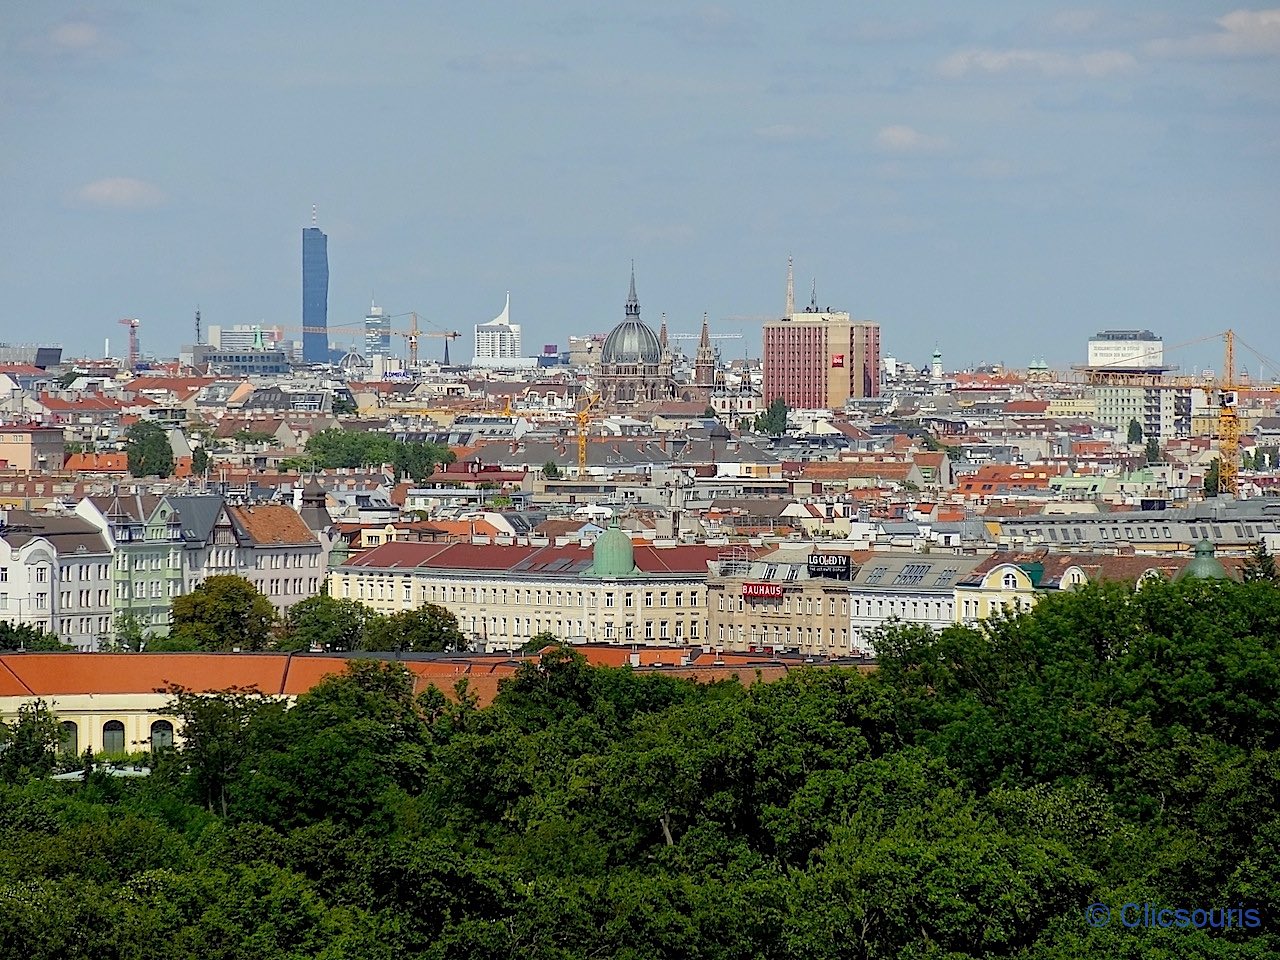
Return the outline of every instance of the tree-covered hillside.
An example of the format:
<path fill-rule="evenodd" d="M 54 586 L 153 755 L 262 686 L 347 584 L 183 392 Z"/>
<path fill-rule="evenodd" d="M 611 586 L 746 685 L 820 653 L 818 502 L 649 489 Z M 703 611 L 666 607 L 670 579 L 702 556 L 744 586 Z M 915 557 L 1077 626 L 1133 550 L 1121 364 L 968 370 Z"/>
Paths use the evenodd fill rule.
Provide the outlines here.
<path fill-rule="evenodd" d="M 409 677 L 391 664 L 360 661 L 287 708 L 234 693 L 213 700 L 174 692 L 190 738 L 143 782 L 94 777 L 71 785 L 43 780 L 31 728 L 6 730 L 14 763 L 0 763 L 0 952 L 26 960 L 100 958 L 721 958 L 1262 958 L 1280 955 L 1280 593 L 1270 583 L 1149 583 L 1136 593 L 1111 585 L 1048 598 L 1028 615 L 940 635 L 904 628 L 884 638 L 877 674 L 811 668 L 776 683 L 699 685 L 673 677 L 591 667 L 566 650 L 524 667 L 485 710 L 467 696 L 413 695 Z"/>

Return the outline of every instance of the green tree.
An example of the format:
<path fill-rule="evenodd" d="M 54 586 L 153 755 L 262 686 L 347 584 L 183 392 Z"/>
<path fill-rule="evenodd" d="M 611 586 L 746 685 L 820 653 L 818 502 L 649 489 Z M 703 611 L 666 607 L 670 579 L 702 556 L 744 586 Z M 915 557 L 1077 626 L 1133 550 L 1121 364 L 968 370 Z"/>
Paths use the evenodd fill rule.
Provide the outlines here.
<path fill-rule="evenodd" d="M 555 480 L 560 478 L 561 472 L 557 464 L 553 460 L 548 460 L 543 466 L 543 475 L 546 479 Z"/>
<path fill-rule="evenodd" d="M 100 638 L 99 648 L 101 652 L 138 652 L 148 647 L 151 636 L 139 616 L 124 611 L 116 616 L 114 622 L 114 634 L 110 637 Z"/>
<path fill-rule="evenodd" d="M 379 619 L 379 615 L 369 607 L 354 600 L 337 598 L 322 594 L 301 600 L 286 611 L 280 647 L 287 650 L 300 650 L 317 649 L 326 651 L 341 652 L 363 649 L 365 645 L 365 635 L 369 625 Z"/>
<path fill-rule="evenodd" d="M 170 635 L 173 640 L 192 649 L 215 651 L 239 649 L 249 651 L 262 650 L 267 646 L 276 613 L 271 602 L 245 578 L 232 575 L 220 575 L 208 578 L 188 594 L 175 598 L 172 607 L 173 620 Z"/>
<path fill-rule="evenodd" d="M 155 421 L 139 420 L 128 428 L 125 435 L 128 470 L 133 477 L 155 476 L 165 478 L 173 474 L 174 464 L 173 452 L 165 429 Z"/>
<path fill-rule="evenodd" d="M 1260 540 L 1254 547 L 1243 564 L 1242 575 L 1244 582 L 1268 582 L 1274 584 L 1280 583 L 1280 573 L 1278 573 L 1275 561 L 1264 540 Z"/>
<path fill-rule="evenodd" d="M 1220 460 L 1214 459 L 1207 470 L 1203 480 L 1203 493 L 1206 498 L 1218 497 L 1220 485 Z"/>
<path fill-rule="evenodd" d="M 176 756 L 178 770 L 185 775 L 195 799 L 210 811 L 226 816 L 231 800 L 231 789 L 239 774 L 240 767 L 252 754 L 250 727 L 267 715 L 283 713 L 284 703 L 250 688 L 232 688 L 213 694 L 196 693 L 171 683 L 166 692 L 171 696 L 167 703 L 155 712 L 179 719 L 181 740 Z"/>
<path fill-rule="evenodd" d="M 204 446 L 197 446 L 194 450 L 192 456 L 192 471 L 195 476 L 202 477 L 206 475 L 210 465 L 210 456 Z"/>
<path fill-rule="evenodd" d="M 519 648 L 519 652 L 523 654 L 536 654 L 551 646 L 556 646 L 561 644 L 560 638 L 552 631 L 543 631 L 534 635 Z"/>
<path fill-rule="evenodd" d="M 756 417 L 754 428 L 757 432 L 775 436 L 786 433 L 788 408 L 783 398 L 775 398 L 768 406 L 765 412 Z"/>
<path fill-rule="evenodd" d="M 1131 445 L 1137 444 L 1142 442 L 1144 434 L 1143 430 L 1139 422 L 1135 419 L 1131 419 L 1128 426 L 1127 437 L 1127 442 Z"/>
<path fill-rule="evenodd" d="M 50 633 L 39 627 L 28 624 L 18 624 L 8 621 L 0 621 L 0 651 L 55 652 L 72 651 L 74 647 L 61 641 L 57 635 Z"/>
<path fill-rule="evenodd" d="M 18 706 L 16 720 L 11 723 L 0 721 L 0 781 L 7 783 L 18 783 L 32 778 L 45 776 L 52 771 L 56 758 L 56 751 L 62 741 L 62 731 L 57 718 L 42 699 L 22 703 Z"/>
<path fill-rule="evenodd" d="M 1161 452 L 1158 439 L 1154 437 L 1149 437 L 1146 442 L 1145 453 L 1146 460 L 1148 464 L 1154 464 L 1159 462 L 1161 458 Z"/>
<path fill-rule="evenodd" d="M 707 419 L 714 419 L 718 417 L 718 415 L 714 407 L 709 404 L 704 410 L 703 417 Z"/>
<path fill-rule="evenodd" d="M 403 610 L 371 620 L 366 629 L 365 648 L 369 650 L 386 651 L 436 652 L 465 650 L 467 646 L 466 639 L 459 629 L 456 617 L 446 608 L 435 604 L 426 604 L 417 608 Z"/>

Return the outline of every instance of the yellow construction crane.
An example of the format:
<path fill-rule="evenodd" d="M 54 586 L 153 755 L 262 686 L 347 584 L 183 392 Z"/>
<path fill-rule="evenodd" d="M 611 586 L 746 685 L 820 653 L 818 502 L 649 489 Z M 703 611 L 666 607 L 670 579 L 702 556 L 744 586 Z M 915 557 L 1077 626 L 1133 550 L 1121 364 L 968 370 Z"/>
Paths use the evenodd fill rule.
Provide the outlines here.
<path fill-rule="evenodd" d="M 600 394 L 596 393 L 588 397 L 583 407 L 576 412 L 575 417 L 577 428 L 577 437 L 578 449 L 577 453 L 579 478 L 584 475 L 587 463 L 587 451 L 588 431 L 591 419 L 591 412 L 596 403 L 601 399 Z"/>
<path fill-rule="evenodd" d="M 1218 382 L 1219 426 L 1219 458 L 1218 491 L 1220 495 L 1236 495 L 1238 490 L 1239 453 L 1241 426 L 1237 410 L 1238 398 L 1235 382 L 1234 343 L 1234 331 L 1229 329 L 1224 332 L 1225 350 L 1224 371 Z"/>
<path fill-rule="evenodd" d="M 1243 385 L 1236 382 L 1235 365 L 1235 334 L 1231 328 L 1222 333 L 1225 344 L 1224 371 L 1217 381 L 1219 452 L 1218 477 L 1218 491 L 1220 495 L 1237 495 L 1239 491 L 1240 443 L 1243 430 L 1238 411 L 1239 393 Z M 1280 392 L 1280 387 L 1251 384 L 1248 389 Z"/>

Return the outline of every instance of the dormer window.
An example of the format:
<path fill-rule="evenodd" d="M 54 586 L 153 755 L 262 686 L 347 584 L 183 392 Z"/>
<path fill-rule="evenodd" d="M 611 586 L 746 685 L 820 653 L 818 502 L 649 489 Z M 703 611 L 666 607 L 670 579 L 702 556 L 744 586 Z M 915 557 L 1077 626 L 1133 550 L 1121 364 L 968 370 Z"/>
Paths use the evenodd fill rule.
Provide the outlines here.
<path fill-rule="evenodd" d="M 1017 589 L 1018 585 L 1018 581 L 1016 576 L 1013 572 L 1008 572 L 1003 577 L 1002 584 L 1004 589 L 1009 590 Z"/>

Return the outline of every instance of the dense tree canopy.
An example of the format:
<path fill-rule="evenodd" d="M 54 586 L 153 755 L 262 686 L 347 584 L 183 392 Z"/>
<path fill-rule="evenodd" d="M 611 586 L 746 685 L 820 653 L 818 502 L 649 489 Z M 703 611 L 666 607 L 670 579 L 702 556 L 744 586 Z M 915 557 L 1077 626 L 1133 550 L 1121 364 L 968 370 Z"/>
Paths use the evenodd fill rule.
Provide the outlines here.
<path fill-rule="evenodd" d="M 130 426 L 125 432 L 127 463 L 130 474 L 135 477 L 157 476 L 162 478 L 170 476 L 174 469 L 173 451 L 166 430 L 155 421 L 139 420 Z"/>
<path fill-rule="evenodd" d="M 245 578 L 233 575 L 211 576 L 189 593 L 175 598 L 172 607 L 173 620 L 167 644 L 153 640 L 149 649 L 169 648 L 183 650 L 233 650 L 256 651 L 268 646 L 275 615 L 274 605 Z"/>
<path fill-rule="evenodd" d="M 1109 584 L 1046 599 L 1030 613 L 935 634 L 908 626 L 885 632 L 878 672 L 803 668 L 774 683 L 700 685 L 671 675 L 589 667 L 578 653 L 557 647 L 504 682 L 494 705 L 480 709 L 464 681 L 449 699 L 385 660 L 353 661 L 346 675 L 326 679 L 292 706 L 239 691 L 201 698 L 175 689 L 169 712 L 183 718 L 187 739 L 142 783 L 95 777 L 68 786 L 38 780 L 30 748 L 0 793 L 0 940 L 5 952 L 31 960 L 102 957 L 637 958 L 808 960 L 1121 957 L 1136 960 L 1272 958 L 1280 948 L 1280 589 L 1268 582 L 1151 581 L 1137 591 Z M 1199 927 L 1125 927 L 1125 904 L 1202 912 Z M 1231 929 L 1206 929 L 1212 908 L 1221 928 L 1227 907 L 1238 912 Z M 1111 924 L 1091 926 L 1091 903 L 1110 908 Z"/>
<path fill-rule="evenodd" d="M 334 428 L 315 434 L 306 443 L 305 450 L 313 465 L 322 469 L 367 467 L 391 464 L 396 468 L 398 478 L 406 477 L 419 482 L 431 475 L 437 465 L 454 462 L 455 456 L 446 446 L 434 443 L 398 441 L 387 433 L 352 431 Z"/>
<path fill-rule="evenodd" d="M 64 643 L 54 634 L 34 625 L 22 623 L 18 624 L 6 620 L 0 622 L 0 652 L 13 651 L 44 652 L 58 652 L 71 650 L 72 647 Z"/>
<path fill-rule="evenodd" d="M 783 398 L 775 398 L 769 404 L 765 411 L 755 418 L 754 428 L 757 432 L 770 435 L 779 436 L 786 432 L 788 408 Z"/>

